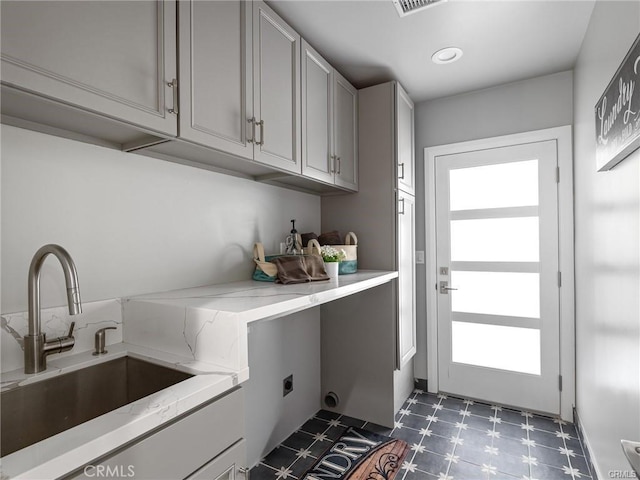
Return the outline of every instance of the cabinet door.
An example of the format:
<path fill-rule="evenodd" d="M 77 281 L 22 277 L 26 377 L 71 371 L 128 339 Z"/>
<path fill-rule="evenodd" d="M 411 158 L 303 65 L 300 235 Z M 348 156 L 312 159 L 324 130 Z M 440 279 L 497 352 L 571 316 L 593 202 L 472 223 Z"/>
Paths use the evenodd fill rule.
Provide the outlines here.
<path fill-rule="evenodd" d="M 334 183 L 334 172 L 332 146 L 332 117 L 333 111 L 332 100 L 332 67 L 303 40 L 302 45 L 302 123 L 302 172 L 305 176 L 329 183 Z"/>
<path fill-rule="evenodd" d="M 187 480 L 248 480 L 249 476 L 248 471 L 246 467 L 245 440 L 242 440 L 206 464 L 200 469 L 188 477 Z"/>
<path fill-rule="evenodd" d="M 338 73 L 334 70 L 334 152 L 336 165 L 335 170 L 335 184 L 356 191 L 358 190 L 358 154 L 357 145 L 358 117 L 357 90 Z"/>
<path fill-rule="evenodd" d="M 413 196 L 399 192 L 398 213 L 398 303 L 397 348 L 398 366 L 404 365 L 416 352 L 416 323 L 415 290 L 415 201 Z"/>
<path fill-rule="evenodd" d="M 254 11 L 253 26 L 254 96 L 254 113 L 257 123 L 257 137 L 254 152 L 254 160 L 290 172 L 301 173 L 301 157 L 300 58 L 300 36 L 267 6 L 262 1 L 254 1 L 253 6 Z"/>
<path fill-rule="evenodd" d="M 415 192 L 415 159 L 414 136 L 414 104 L 400 84 L 396 84 L 396 127 L 398 180 L 398 187 L 402 190 L 413 195 Z"/>
<path fill-rule="evenodd" d="M 252 15 L 250 3 L 235 0 L 223 1 L 180 1 L 179 29 L 180 67 L 180 137 L 247 158 L 253 159 L 252 128 L 251 119 L 253 110 L 252 87 Z"/>
<path fill-rule="evenodd" d="M 174 106 L 174 91 L 170 84 L 176 77 L 176 2 L 159 0 L 123 2 L 103 1 L 35 1 L 2 1 L 1 29 L 2 57 L 2 82 L 9 85 L 66 103 L 170 135 L 177 134 L 177 117 L 169 112 Z"/>

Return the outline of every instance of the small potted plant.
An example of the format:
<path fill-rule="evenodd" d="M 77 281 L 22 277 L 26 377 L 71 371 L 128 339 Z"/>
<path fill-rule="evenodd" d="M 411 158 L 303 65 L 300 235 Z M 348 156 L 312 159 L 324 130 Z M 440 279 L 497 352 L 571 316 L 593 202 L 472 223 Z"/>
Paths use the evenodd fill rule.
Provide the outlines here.
<path fill-rule="evenodd" d="M 346 252 L 343 250 L 339 250 L 330 245 L 325 245 L 321 247 L 321 253 L 324 263 L 325 270 L 330 279 L 338 279 L 339 262 L 346 258 Z"/>

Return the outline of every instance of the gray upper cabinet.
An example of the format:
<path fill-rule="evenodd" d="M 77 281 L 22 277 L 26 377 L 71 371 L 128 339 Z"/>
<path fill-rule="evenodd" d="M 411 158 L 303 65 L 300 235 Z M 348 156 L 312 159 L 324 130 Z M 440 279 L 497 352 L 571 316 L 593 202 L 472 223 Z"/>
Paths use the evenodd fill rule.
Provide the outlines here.
<path fill-rule="evenodd" d="M 336 165 L 335 172 L 335 184 L 356 191 L 358 190 L 358 141 L 357 137 L 358 125 L 358 97 L 357 90 L 334 69 L 333 73 L 334 79 L 333 85 L 334 99 L 334 161 Z"/>
<path fill-rule="evenodd" d="M 352 190 L 357 192 L 357 90 L 332 67 L 309 45 L 303 39 L 302 50 L 302 173 L 306 176 Z"/>
<path fill-rule="evenodd" d="M 333 68 L 311 47 L 303 40 L 302 49 L 302 173 L 307 176 L 325 182 L 334 183 L 334 160 L 332 140 L 333 114 L 332 92 Z"/>
<path fill-rule="evenodd" d="M 180 87 L 180 137 L 205 146 L 211 147 L 249 159 L 253 159 L 252 126 L 253 106 L 252 21 L 252 3 L 233 1 L 196 1 L 179 3 Z"/>
<path fill-rule="evenodd" d="M 400 84 L 396 84 L 396 124 L 397 150 L 396 154 L 398 171 L 398 188 L 411 195 L 415 195 L 415 159 L 414 136 L 414 104 Z"/>
<path fill-rule="evenodd" d="M 98 1 L 85 2 L 69 1 L 43 2 L 2 1 L 2 84 L 15 88 L 171 136 L 177 134 L 177 117 L 173 114 L 176 72 L 176 18 L 175 1 L 146 1 L 124 2 Z"/>
<path fill-rule="evenodd" d="M 301 111 L 300 102 L 301 96 L 300 65 L 301 37 L 263 2 L 255 1 L 253 5 L 253 72 L 254 112 L 255 122 L 252 126 L 255 132 L 254 141 L 256 148 L 254 152 L 254 159 L 259 162 L 295 173 L 301 173 Z"/>

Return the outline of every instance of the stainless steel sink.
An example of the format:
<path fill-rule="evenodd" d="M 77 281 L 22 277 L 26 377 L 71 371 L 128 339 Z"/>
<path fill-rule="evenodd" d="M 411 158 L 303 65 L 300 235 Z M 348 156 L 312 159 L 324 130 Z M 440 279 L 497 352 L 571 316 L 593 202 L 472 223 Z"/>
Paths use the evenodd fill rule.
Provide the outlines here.
<path fill-rule="evenodd" d="M 0 393 L 1 436 L 0 453 L 2 457 L 132 402 L 189 378 L 191 375 L 130 357 L 124 357 Z"/>

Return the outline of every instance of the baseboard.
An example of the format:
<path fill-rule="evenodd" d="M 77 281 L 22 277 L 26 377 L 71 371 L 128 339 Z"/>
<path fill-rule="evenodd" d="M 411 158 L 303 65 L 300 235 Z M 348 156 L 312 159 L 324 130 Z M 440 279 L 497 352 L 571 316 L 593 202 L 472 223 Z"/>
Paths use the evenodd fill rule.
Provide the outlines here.
<path fill-rule="evenodd" d="M 582 426 L 578 413 L 576 408 L 574 406 L 573 411 L 573 421 L 576 427 L 578 434 L 579 440 L 581 444 L 586 457 L 587 463 L 593 480 L 597 480 L 600 478 L 610 478 L 603 476 L 598 467 L 596 462 L 594 462 L 591 452 L 590 444 Z"/>

